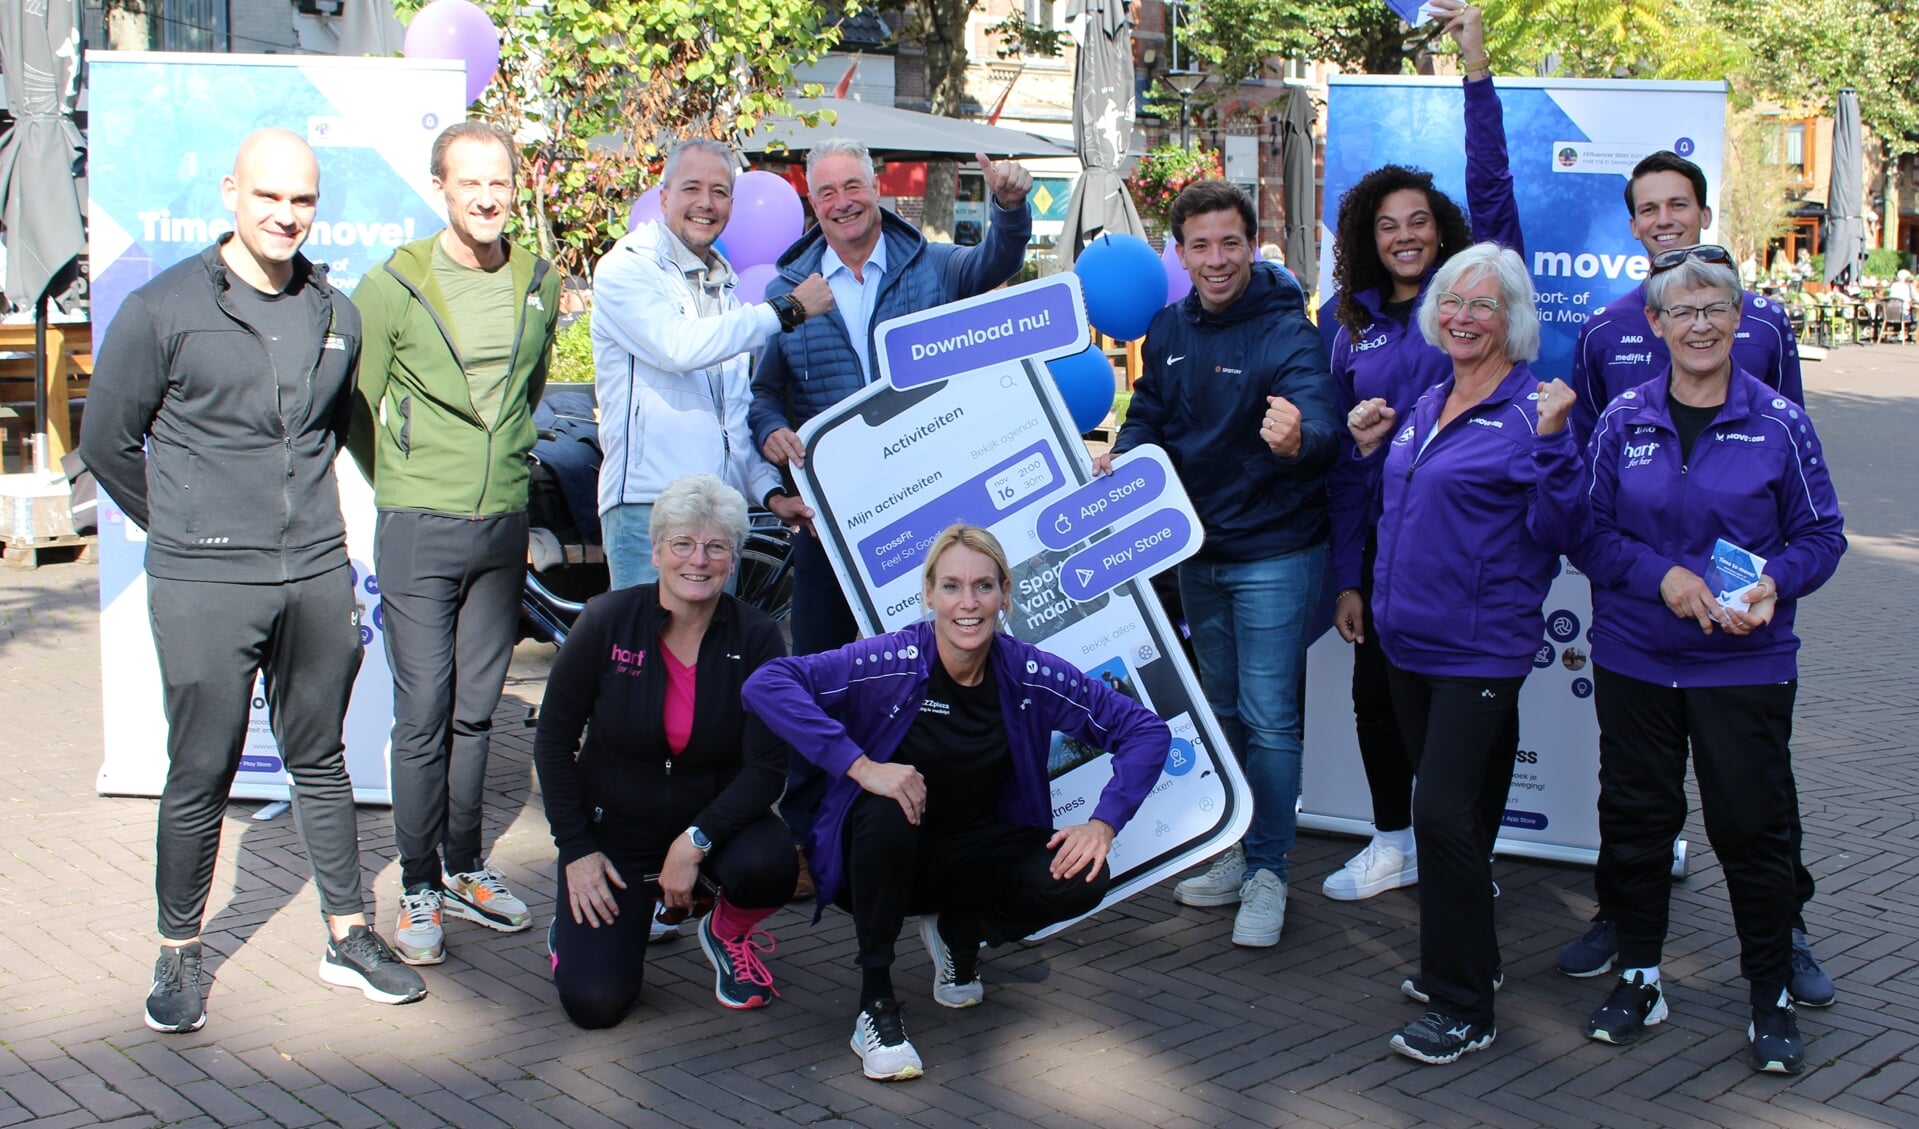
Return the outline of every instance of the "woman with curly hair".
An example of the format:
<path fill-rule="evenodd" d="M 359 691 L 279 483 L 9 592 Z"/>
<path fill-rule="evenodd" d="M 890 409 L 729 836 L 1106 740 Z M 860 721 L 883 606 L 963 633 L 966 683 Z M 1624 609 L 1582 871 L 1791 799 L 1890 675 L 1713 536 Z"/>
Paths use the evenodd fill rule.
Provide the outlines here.
<path fill-rule="evenodd" d="M 1460 251 L 1483 241 L 1523 251 L 1498 94 L 1491 79 L 1480 10 L 1459 0 L 1436 0 L 1430 5 L 1460 48 L 1465 104 L 1466 185 L 1471 217 L 1435 185 L 1431 173 L 1400 165 L 1386 165 L 1367 174 L 1340 199 L 1334 248 L 1334 296 L 1320 309 L 1320 330 L 1329 350 L 1338 408 L 1345 413 L 1367 400 L 1382 399 L 1403 419 L 1424 391 L 1448 377 L 1452 367 L 1446 352 L 1425 340 L 1411 318 L 1437 270 Z M 1358 742 L 1373 801 L 1375 835 L 1365 848 L 1324 882 L 1324 894 L 1337 900 L 1359 900 L 1419 881 L 1411 802 L 1413 771 L 1390 702 L 1385 661 L 1372 617 L 1372 594 L 1380 500 L 1377 462 L 1363 461 L 1349 438 L 1328 478 L 1336 630 L 1355 646 L 1352 690 Z"/>

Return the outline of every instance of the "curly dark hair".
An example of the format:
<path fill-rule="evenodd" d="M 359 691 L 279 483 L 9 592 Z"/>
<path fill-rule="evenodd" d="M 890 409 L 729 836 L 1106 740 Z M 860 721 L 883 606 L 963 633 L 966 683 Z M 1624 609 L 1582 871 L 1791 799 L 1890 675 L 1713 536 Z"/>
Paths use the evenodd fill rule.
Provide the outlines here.
<path fill-rule="evenodd" d="M 1335 234 L 1333 284 L 1340 297 L 1334 314 L 1339 323 L 1358 336 L 1371 325 L 1372 315 L 1354 296 L 1366 291 L 1388 287 L 1391 280 L 1378 252 L 1372 228 L 1378 211 L 1386 197 L 1397 191 L 1411 189 L 1424 192 L 1440 232 L 1440 243 L 1435 268 L 1474 243 L 1467 217 L 1457 203 L 1436 187 L 1431 173 L 1402 165 L 1386 165 L 1369 172 L 1341 197 Z"/>

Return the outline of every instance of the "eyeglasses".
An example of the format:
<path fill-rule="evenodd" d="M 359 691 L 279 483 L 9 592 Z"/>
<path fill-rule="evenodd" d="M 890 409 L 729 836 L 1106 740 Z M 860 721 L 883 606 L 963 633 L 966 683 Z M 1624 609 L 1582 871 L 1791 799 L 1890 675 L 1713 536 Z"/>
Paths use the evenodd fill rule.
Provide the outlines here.
<path fill-rule="evenodd" d="M 1503 306 L 1497 299 L 1481 297 L 1468 300 L 1450 292 L 1442 292 L 1436 299 L 1436 310 L 1441 317 L 1450 318 L 1456 315 L 1463 307 L 1473 321 L 1486 322 L 1493 320 Z"/>
<path fill-rule="evenodd" d="M 1689 247 L 1672 249 L 1660 252 L 1651 259 L 1650 277 L 1678 267 L 1689 260 L 1697 259 L 1702 262 L 1731 266 L 1734 262 L 1731 252 L 1721 245 L 1699 244 Z"/>
<path fill-rule="evenodd" d="M 691 557 L 697 548 L 703 548 L 708 559 L 717 561 L 729 559 L 734 553 L 734 547 L 729 543 L 717 540 L 704 542 L 699 542 L 690 538 L 677 538 L 666 543 L 666 548 L 675 558 L 683 560 Z"/>
<path fill-rule="evenodd" d="M 1664 316 L 1681 325 L 1689 325 L 1702 316 L 1709 322 L 1722 323 L 1729 318 L 1735 307 L 1731 302 L 1716 302 L 1701 306 L 1678 305 L 1665 308 L 1662 312 Z"/>

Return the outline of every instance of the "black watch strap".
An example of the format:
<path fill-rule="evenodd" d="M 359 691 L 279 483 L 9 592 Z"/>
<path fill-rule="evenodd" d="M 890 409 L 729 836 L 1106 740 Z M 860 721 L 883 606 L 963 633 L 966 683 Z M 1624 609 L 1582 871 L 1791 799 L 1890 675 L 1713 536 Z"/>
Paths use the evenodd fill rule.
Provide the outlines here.
<path fill-rule="evenodd" d="M 789 295 L 780 295 L 768 300 L 778 317 L 783 332 L 792 332 L 806 319 L 801 304 Z"/>

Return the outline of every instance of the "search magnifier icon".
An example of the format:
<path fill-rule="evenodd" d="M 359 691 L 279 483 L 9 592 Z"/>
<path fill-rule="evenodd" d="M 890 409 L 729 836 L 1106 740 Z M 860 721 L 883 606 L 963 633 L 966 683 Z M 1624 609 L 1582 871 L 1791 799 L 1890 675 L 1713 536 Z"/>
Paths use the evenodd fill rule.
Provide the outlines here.
<path fill-rule="evenodd" d="M 1016 386 L 1014 377 L 1009 374 L 1004 374 L 1000 380 L 1000 387 L 1010 389 Z"/>

